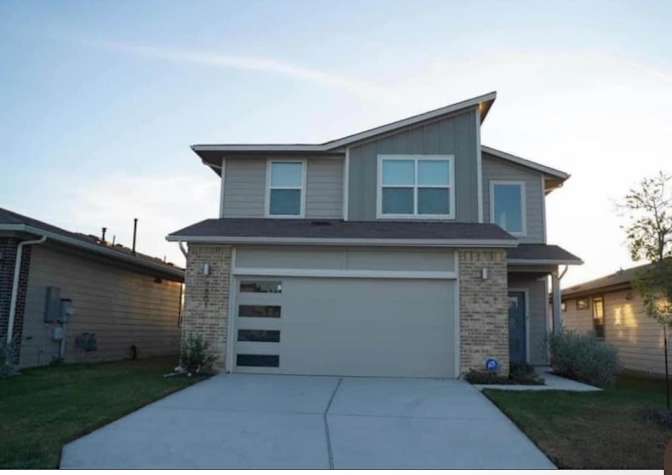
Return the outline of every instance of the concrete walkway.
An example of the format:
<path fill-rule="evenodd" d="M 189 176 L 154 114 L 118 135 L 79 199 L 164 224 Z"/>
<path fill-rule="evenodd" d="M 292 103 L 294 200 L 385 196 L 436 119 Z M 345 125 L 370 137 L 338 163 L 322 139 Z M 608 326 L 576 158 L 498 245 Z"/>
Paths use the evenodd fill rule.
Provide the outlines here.
<path fill-rule="evenodd" d="M 475 388 L 462 381 L 434 379 L 345 378 L 325 377 L 251 375 L 217 376 L 163 399 L 67 445 L 63 451 L 61 468 L 121 469 L 138 468 L 283 468 L 287 469 L 326 468 L 424 468 L 541 469 L 554 468 L 551 463 L 522 432 Z"/>
<path fill-rule="evenodd" d="M 483 385 L 475 385 L 479 390 L 486 389 L 493 389 L 513 391 L 525 391 L 529 390 L 536 391 L 554 390 L 578 392 L 583 392 L 602 391 L 602 389 L 597 387 L 552 374 L 550 368 L 540 368 L 539 372 L 545 380 L 545 385 L 499 385 L 495 384 Z"/>

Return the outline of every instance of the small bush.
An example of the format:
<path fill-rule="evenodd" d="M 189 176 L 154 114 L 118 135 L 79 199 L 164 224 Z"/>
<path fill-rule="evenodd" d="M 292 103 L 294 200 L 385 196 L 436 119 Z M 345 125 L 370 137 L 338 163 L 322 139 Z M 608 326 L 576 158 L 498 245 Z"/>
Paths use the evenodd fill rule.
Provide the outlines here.
<path fill-rule="evenodd" d="M 512 364 L 510 368 L 510 373 L 508 377 L 485 371 L 471 370 L 465 375 L 465 379 L 471 384 L 488 385 L 541 385 L 545 384 L 544 379 L 535 372 L 534 367 L 524 363 L 522 364 Z"/>
<path fill-rule="evenodd" d="M 619 368 L 619 363 L 617 351 L 613 346 L 600 341 L 595 336 L 579 334 L 571 331 L 567 331 L 550 337 L 551 364 L 553 371 L 559 375 L 600 387 L 606 386 L 612 383 Z"/>
<path fill-rule="evenodd" d="M 201 335 L 190 335 L 185 338 L 181 359 L 181 367 L 189 374 L 197 374 L 209 371 L 217 358 L 213 353 L 208 350 L 209 345 Z"/>
<path fill-rule="evenodd" d="M 17 357 L 16 346 L 13 341 L 8 344 L 4 338 L 0 340 L 0 378 L 13 376 L 19 373 L 16 364 Z"/>

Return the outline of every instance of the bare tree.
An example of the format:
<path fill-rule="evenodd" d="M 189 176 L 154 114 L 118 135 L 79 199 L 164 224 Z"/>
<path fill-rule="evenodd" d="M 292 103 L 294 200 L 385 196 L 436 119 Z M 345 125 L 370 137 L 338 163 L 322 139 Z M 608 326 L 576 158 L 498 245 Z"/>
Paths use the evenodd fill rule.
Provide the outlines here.
<path fill-rule="evenodd" d="M 655 177 L 642 180 L 638 188 L 630 190 L 626 195 L 623 203 L 620 207 L 625 210 L 629 222 L 624 227 L 631 257 L 636 261 L 644 260 L 652 262 L 636 275 L 633 285 L 640 293 L 647 315 L 656 320 L 663 326 L 666 381 L 667 408 L 670 409 L 670 394 L 668 360 L 668 345 L 667 330 L 672 324 L 672 195 L 670 191 L 671 176 L 661 172 Z"/>

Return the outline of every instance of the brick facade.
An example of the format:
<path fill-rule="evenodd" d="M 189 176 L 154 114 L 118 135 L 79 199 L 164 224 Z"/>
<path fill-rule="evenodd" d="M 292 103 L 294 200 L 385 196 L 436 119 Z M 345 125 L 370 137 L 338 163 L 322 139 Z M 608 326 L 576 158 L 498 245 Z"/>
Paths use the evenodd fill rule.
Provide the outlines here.
<path fill-rule="evenodd" d="M 231 264 L 231 246 L 225 246 L 190 244 L 187 262 L 185 281 L 186 285 L 182 329 L 183 338 L 190 334 L 197 335 L 202 335 L 209 344 L 209 349 L 216 354 L 218 358 L 215 364 L 216 369 L 223 370 L 225 363 L 229 301 L 230 268 Z M 209 266 L 208 276 L 204 272 L 205 263 Z"/>
<path fill-rule="evenodd" d="M 484 369 L 486 358 L 493 357 L 499 361 L 502 374 L 508 374 L 509 364 L 507 269 L 506 252 L 501 249 L 461 249 L 459 253 L 460 323 L 460 350 L 461 372 L 465 373 L 470 369 Z M 482 268 L 487 268 L 487 280 L 482 278 Z"/>
<path fill-rule="evenodd" d="M 7 336 L 14 271 L 16 261 L 18 244 L 22 241 L 16 238 L 0 238 L 0 337 L 4 345 Z M 28 276 L 30 265 L 31 246 L 25 246 L 23 250 L 21 269 L 19 277 L 19 289 L 18 289 L 14 324 L 13 329 L 13 340 L 15 343 L 15 362 L 18 363 L 20 355 L 20 346 L 23 329 L 23 322 L 27 289 Z"/>
<path fill-rule="evenodd" d="M 458 251 L 459 257 L 460 348 L 461 373 L 473 369 L 483 369 L 486 358 L 493 357 L 500 361 L 501 374 L 508 374 L 509 362 L 507 271 L 506 252 L 501 249 L 462 249 Z M 226 353 L 231 257 L 231 246 L 190 244 L 185 279 L 186 287 L 182 335 L 197 334 L 204 336 L 211 349 L 219 357 L 215 365 L 218 370 L 224 370 Z M 487 268 L 487 279 L 482 279 L 482 268 Z M 209 264 L 209 275 L 204 274 L 204 264 Z"/>

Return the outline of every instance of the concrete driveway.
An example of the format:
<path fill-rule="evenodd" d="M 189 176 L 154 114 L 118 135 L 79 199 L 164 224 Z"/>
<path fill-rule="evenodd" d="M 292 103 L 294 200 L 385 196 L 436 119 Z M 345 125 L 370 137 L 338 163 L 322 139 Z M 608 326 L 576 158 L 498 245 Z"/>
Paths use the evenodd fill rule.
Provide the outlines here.
<path fill-rule="evenodd" d="M 63 451 L 61 468 L 333 468 L 342 469 L 365 468 L 438 468 L 541 469 L 554 468 L 548 459 L 502 413 L 474 388 L 462 381 L 435 379 L 352 378 L 255 375 L 220 375 L 159 401 L 67 445 Z"/>

